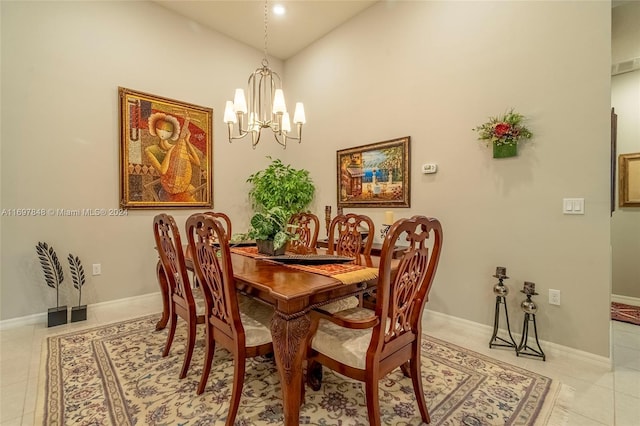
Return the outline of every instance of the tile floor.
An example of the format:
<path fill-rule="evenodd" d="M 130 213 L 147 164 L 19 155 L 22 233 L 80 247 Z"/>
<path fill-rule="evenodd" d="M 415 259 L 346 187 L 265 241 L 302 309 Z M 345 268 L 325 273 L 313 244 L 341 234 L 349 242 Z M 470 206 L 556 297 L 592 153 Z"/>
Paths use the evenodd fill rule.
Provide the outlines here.
<path fill-rule="evenodd" d="M 425 316 L 425 332 L 434 336 L 556 379 L 572 387 L 574 392 L 570 407 L 568 426 L 608 425 L 623 426 L 640 426 L 640 326 L 612 321 L 614 370 L 596 361 L 579 358 L 571 354 L 563 354 L 558 351 L 544 349 L 547 356 L 546 362 L 534 358 L 516 357 L 512 350 L 504 349 L 488 349 L 488 341 L 491 331 L 481 326 L 475 326 L 444 316 L 428 312 Z M 0 426 L 33 425 L 38 386 L 38 376 L 43 338 L 49 335 L 158 312 L 161 303 L 158 295 L 88 307 L 88 319 L 84 322 L 64 325 L 48 329 L 44 323 L 16 326 L 4 325 L 0 331 Z"/>

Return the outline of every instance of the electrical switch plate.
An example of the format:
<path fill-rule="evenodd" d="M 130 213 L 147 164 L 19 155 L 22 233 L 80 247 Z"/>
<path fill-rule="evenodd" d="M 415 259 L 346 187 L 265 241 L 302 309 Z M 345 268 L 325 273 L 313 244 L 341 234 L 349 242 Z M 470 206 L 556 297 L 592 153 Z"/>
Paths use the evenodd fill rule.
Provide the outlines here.
<path fill-rule="evenodd" d="M 427 163 L 422 165 L 422 173 L 425 174 L 429 174 L 436 173 L 437 171 L 437 165 L 432 163 Z"/>
<path fill-rule="evenodd" d="M 584 198 L 563 198 L 563 214 L 584 215 Z"/>
<path fill-rule="evenodd" d="M 92 267 L 93 267 L 93 271 L 92 271 L 94 276 L 99 275 L 101 275 L 101 264 L 93 264 Z"/>

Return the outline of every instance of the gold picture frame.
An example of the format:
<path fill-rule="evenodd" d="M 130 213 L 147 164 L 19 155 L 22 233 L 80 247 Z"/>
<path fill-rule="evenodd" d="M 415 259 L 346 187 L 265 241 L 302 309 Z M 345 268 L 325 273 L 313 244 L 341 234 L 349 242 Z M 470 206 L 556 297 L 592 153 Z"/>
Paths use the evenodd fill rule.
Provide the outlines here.
<path fill-rule="evenodd" d="M 621 154 L 618 158 L 619 188 L 619 207 L 640 207 L 640 153 L 630 153 L 628 154 Z"/>
<path fill-rule="evenodd" d="M 130 209 L 205 208 L 213 208 L 213 160 L 212 127 L 213 109 L 119 87 L 120 115 L 120 207 Z"/>
<path fill-rule="evenodd" d="M 337 207 L 410 207 L 410 136 L 399 138 L 337 151 Z"/>

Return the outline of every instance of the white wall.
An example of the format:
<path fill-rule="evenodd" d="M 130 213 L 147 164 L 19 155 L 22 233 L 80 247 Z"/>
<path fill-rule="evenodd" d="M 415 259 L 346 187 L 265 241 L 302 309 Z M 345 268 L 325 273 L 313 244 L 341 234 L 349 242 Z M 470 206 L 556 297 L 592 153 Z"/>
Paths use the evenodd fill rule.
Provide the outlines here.
<path fill-rule="evenodd" d="M 609 212 L 610 4 L 601 2 L 381 2 L 285 63 L 287 90 L 305 102 L 308 120 L 304 153 L 291 151 L 289 158 L 296 163 L 306 161 L 312 175 L 322 183 L 316 203 L 320 212 L 323 205 L 336 205 L 335 150 L 410 135 L 412 146 L 412 208 L 396 210 L 396 217 L 423 214 L 440 218 L 444 231 L 443 255 L 427 308 L 482 323 L 492 324 L 495 298 L 492 293 L 496 265 L 508 267 L 509 307 L 514 330 L 522 329 L 521 292 L 523 281 L 534 281 L 539 294 L 537 321 L 541 338 L 608 357 L 610 269 Z M 522 145 L 518 158 L 493 160 L 490 149 L 478 142 L 472 128 L 512 107 L 526 116 L 535 139 Z M 562 197 L 585 197 L 585 216 L 562 215 Z M 562 290 L 562 306 L 550 306 L 547 302 L 548 288 Z M 436 175 L 421 175 L 419 166 L 427 161 L 439 164 Z M 381 224 L 385 209 L 357 209 Z"/>
<path fill-rule="evenodd" d="M 612 293 L 618 296 L 640 298 L 640 264 L 637 257 L 640 252 L 640 207 L 619 207 L 616 197 L 616 208 L 611 219 L 612 261 Z M 640 69 L 633 72 L 612 76 L 611 103 L 618 116 L 617 139 L 617 154 L 640 153 Z M 640 2 L 635 2 L 616 7 L 612 11 L 612 59 L 614 63 L 640 57 Z"/>
<path fill-rule="evenodd" d="M 244 87 L 249 73 L 260 65 L 261 53 L 196 25 L 155 4 L 144 2 L 1 2 L 2 116 L 1 209 L 31 208 L 58 209 L 117 208 L 119 201 L 119 163 L 118 86 L 214 108 L 214 207 L 230 213 L 239 231 L 247 225 L 250 214 L 246 197 L 246 177 L 269 162 L 264 155 L 282 152 L 266 141 L 254 153 L 245 141 L 229 144 L 222 118 L 225 99 L 232 99 L 234 87 Z M 55 248 L 67 272 L 62 303 L 77 305 L 77 293 L 73 288 L 65 261 L 69 252 L 80 257 L 89 275 L 92 263 L 102 263 L 102 275 L 88 278 L 83 292 L 84 302 L 93 303 L 159 291 L 154 272 L 157 257 L 152 234 L 152 220 L 157 211 L 130 210 L 127 217 L 2 217 L 1 319 L 43 312 L 55 304 L 55 291 L 45 285 L 35 250 L 38 241 L 46 241 Z M 180 226 L 192 211 L 173 211 Z M 272 60 L 273 68 L 282 70 L 281 63 Z"/>
<path fill-rule="evenodd" d="M 540 293 L 538 323 L 540 338 L 608 357 L 609 243 L 608 147 L 609 123 L 610 8 L 608 2 L 399 2 L 379 3 L 285 64 L 285 84 L 288 97 L 305 102 L 308 120 L 302 145 L 292 144 L 285 152 L 264 140 L 255 152 L 242 143 L 228 144 L 221 120 L 224 102 L 260 62 L 260 53 L 199 28 L 153 4 L 134 2 L 2 2 L 2 208 L 110 208 L 118 205 L 118 85 L 214 108 L 215 209 L 230 212 L 236 229 L 244 227 L 250 214 L 245 198 L 247 176 L 267 163 L 264 155 L 274 154 L 297 167 L 307 167 L 319 188 L 314 210 L 322 214 L 324 205 L 335 205 L 335 150 L 407 135 L 412 136 L 412 208 L 395 211 L 397 217 L 421 213 L 441 218 L 445 233 L 444 252 L 428 308 L 490 325 L 493 317 L 492 275 L 497 265 L 508 267 L 509 305 L 514 330 L 521 330 L 521 282 L 534 280 Z M 33 247 L 39 241 L 51 242 L 63 257 L 71 250 L 87 265 L 102 263 L 103 275 L 91 278 L 86 287 L 97 302 L 157 291 L 151 222 L 154 212 L 131 211 L 127 218 L 2 218 L 2 319 L 45 311 L 51 305 L 52 291 L 44 285 Z M 527 116 L 535 137 L 514 159 L 492 160 L 490 150 L 477 141 L 472 128 L 511 106 Z M 585 216 L 562 216 L 561 197 L 585 197 Z M 556 308 L 545 303 L 549 287 L 562 290 L 562 305 Z M 420 163 L 437 162 L 440 171 L 434 175 L 419 174 Z M 386 209 L 360 209 L 380 224 Z M 180 224 L 191 211 L 175 212 Z"/>

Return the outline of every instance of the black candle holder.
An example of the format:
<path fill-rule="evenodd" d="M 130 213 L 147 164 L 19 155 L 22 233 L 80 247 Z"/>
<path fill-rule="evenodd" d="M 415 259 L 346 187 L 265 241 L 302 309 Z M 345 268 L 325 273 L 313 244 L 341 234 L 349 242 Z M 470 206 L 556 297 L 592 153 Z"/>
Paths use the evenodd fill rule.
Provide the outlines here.
<path fill-rule="evenodd" d="M 380 237 L 383 241 L 384 240 L 391 226 L 390 224 L 383 224 L 381 226 L 380 233 Z"/>
<path fill-rule="evenodd" d="M 525 289 L 520 291 L 526 295 L 526 300 L 521 302 L 521 308 L 525 314 L 523 324 L 522 337 L 519 344 L 516 349 L 517 356 L 523 355 L 540 358 L 544 361 L 546 361 L 546 357 L 539 343 L 536 322 L 536 316 L 537 306 L 531 298 L 534 295 L 539 295 L 534 290 L 535 287 L 533 283 L 525 282 Z M 528 345 L 529 323 L 532 322 L 537 349 L 534 348 Z"/>
<path fill-rule="evenodd" d="M 506 274 L 506 268 L 502 267 L 497 267 L 494 277 L 498 278 L 499 282 L 493 286 L 493 291 L 496 296 L 494 322 L 493 334 L 490 341 L 489 346 L 490 348 L 499 347 L 505 347 L 517 349 L 516 343 L 511 333 L 507 306 L 506 297 L 509 291 L 508 287 L 504 286 L 503 280 L 510 278 Z M 500 309 L 500 305 L 504 305 L 504 314 L 506 322 L 508 336 L 510 341 L 498 336 L 499 327 Z"/>

